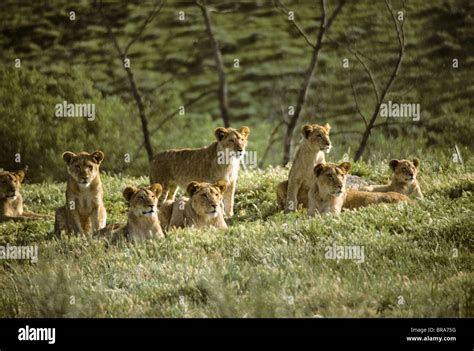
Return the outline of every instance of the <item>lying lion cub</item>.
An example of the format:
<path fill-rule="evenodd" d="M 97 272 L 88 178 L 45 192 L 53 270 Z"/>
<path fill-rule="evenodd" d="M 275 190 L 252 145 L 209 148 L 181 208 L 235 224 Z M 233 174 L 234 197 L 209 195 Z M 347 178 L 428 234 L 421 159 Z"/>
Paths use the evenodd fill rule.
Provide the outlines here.
<path fill-rule="evenodd" d="M 124 225 L 110 225 L 101 230 L 99 234 L 104 234 L 112 238 L 111 242 L 116 243 L 122 238 L 132 242 L 137 242 L 146 240 L 161 239 L 165 237 L 162 230 L 158 215 L 158 200 L 162 192 L 162 186 L 159 184 L 153 184 L 148 187 L 128 187 L 123 190 L 123 195 L 129 206 L 127 223 Z"/>
<path fill-rule="evenodd" d="M 151 164 L 151 172 L 150 177 L 151 183 L 160 183 L 163 187 L 163 193 L 160 199 L 160 205 L 166 200 L 173 200 L 178 187 L 186 187 L 191 181 L 214 182 L 221 180 L 226 180 L 230 185 L 223 195 L 224 197 L 225 214 L 228 216 L 233 216 L 233 210 L 234 196 L 240 163 L 240 158 L 246 147 L 248 138 L 250 131 L 248 127 L 243 127 L 238 130 L 231 128 L 221 128 L 215 129 L 215 136 L 217 141 L 206 147 L 195 149 L 178 149 L 165 151 L 157 154 Z"/>
<path fill-rule="evenodd" d="M 29 219 L 36 219 L 43 218 L 44 216 L 30 212 L 24 211 L 23 204 L 23 199 L 20 192 L 21 186 L 25 179 L 27 171 L 27 167 L 25 169 L 14 172 L 2 171 L 0 173 L 0 222 L 9 221 L 21 221 Z"/>
<path fill-rule="evenodd" d="M 71 152 L 66 152 L 61 156 L 67 165 L 68 175 L 66 194 L 66 205 L 56 210 L 55 227 L 54 231 L 56 235 L 60 235 L 62 231 L 84 235 L 104 228 L 106 223 L 106 210 L 103 203 L 103 188 L 99 172 L 99 167 L 105 157 L 102 151 L 97 151 L 90 154 L 85 152 L 75 154 Z"/>
<path fill-rule="evenodd" d="M 326 214 L 330 213 L 339 214 L 342 208 L 352 209 L 379 203 L 387 203 L 410 202 L 410 199 L 406 196 L 398 193 L 390 192 L 384 193 L 357 191 L 359 190 L 346 190 L 346 183 L 347 175 L 351 167 L 351 163 L 345 162 L 339 165 L 331 164 L 319 164 L 314 167 L 314 172 L 317 177 L 308 194 L 308 199 L 309 203 L 308 214 L 313 217 L 316 213 L 322 214 Z"/>
<path fill-rule="evenodd" d="M 380 192 L 397 192 L 409 196 L 413 195 L 417 198 L 422 199 L 423 197 L 419 184 L 416 178 L 420 162 L 416 157 L 413 161 L 405 160 L 400 160 L 394 159 L 389 162 L 390 167 L 394 173 L 390 184 L 386 185 L 373 185 L 362 188 L 362 190 Z"/>
<path fill-rule="evenodd" d="M 323 126 L 315 124 L 303 126 L 302 133 L 304 138 L 303 142 L 297 151 L 290 171 L 288 180 L 278 184 L 277 189 L 277 202 L 280 210 L 284 209 L 285 212 L 296 211 L 298 208 L 298 204 L 302 204 L 304 208 L 308 207 L 308 192 L 314 179 L 313 170 L 314 166 L 325 161 L 325 157 L 324 152 L 329 152 L 331 148 L 331 142 L 329 137 L 330 125 L 327 123 Z"/>
<path fill-rule="evenodd" d="M 338 165 L 327 163 L 328 164 L 321 163 L 315 166 L 313 170 L 316 177 L 308 193 L 308 215 L 314 216 L 318 213 L 323 214 L 331 213 L 338 214 L 340 213 L 346 197 L 346 181 L 347 175 L 351 167 L 351 163 L 345 162 Z"/>
<path fill-rule="evenodd" d="M 227 225 L 224 219 L 223 206 L 222 200 L 228 184 L 224 181 L 219 181 L 213 184 L 193 181 L 187 186 L 187 191 L 189 198 L 184 197 L 173 201 L 169 200 L 164 203 L 160 210 L 159 218 L 164 228 L 169 229 L 174 228 L 192 227 L 196 228 L 211 227 L 226 229 Z"/>

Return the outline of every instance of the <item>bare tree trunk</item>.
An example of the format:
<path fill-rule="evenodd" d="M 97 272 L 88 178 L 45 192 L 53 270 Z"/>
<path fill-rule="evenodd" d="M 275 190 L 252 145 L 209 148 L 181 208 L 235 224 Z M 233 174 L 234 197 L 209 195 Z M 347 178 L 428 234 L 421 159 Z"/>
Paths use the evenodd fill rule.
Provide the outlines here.
<path fill-rule="evenodd" d="M 201 9 L 203 15 L 207 33 L 210 41 L 213 48 L 214 54 L 214 58 L 219 81 L 218 93 L 220 110 L 225 128 L 230 126 L 229 112 L 228 101 L 228 88 L 226 80 L 223 61 L 221 52 L 216 38 L 213 32 L 212 26 L 206 0 L 201 1 L 196 1 L 196 3 Z"/>
<path fill-rule="evenodd" d="M 369 121 L 366 125 L 361 141 L 355 155 L 354 160 L 357 161 L 361 158 L 365 150 L 372 130 L 379 113 L 381 106 L 386 95 L 389 91 L 399 71 L 403 57 L 405 48 L 405 41 L 403 27 L 403 23 L 399 25 L 389 1 L 390 0 L 385 0 L 387 8 L 390 13 L 393 20 L 399 43 L 399 48 L 397 61 L 393 71 L 379 97 L 373 77 L 373 76 L 367 66 L 359 59 L 359 60 L 364 66 L 364 67 L 372 81 L 377 99 L 376 105 Z"/>
<path fill-rule="evenodd" d="M 126 53 L 134 42 L 136 41 L 143 32 L 146 26 L 151 20 L 156 13 L 160 10 L 164 3 L 162 3 L 158 10 L 156 5 L 149 17 L 146 20 L 135 37 L 130 42 L 126 47 L 125 52 L 119 45 L 117 38 L 113 32 L 109 21 L 103 10 L 101 1 L 99 4 L 99 11 L 106 27 L 108 35 L 114 46 L 122 62 L 122 64 L 127 74 L 131 92 L 136 103 L 140 118 L 145 147 L 147 154 L 148 160 L 151 161 L 154 155 L 152 147 L 148 125 L 148 120 L 146 116 L 145 109 L 142 98 L 139 92 L 133 72 L 129 66 L 125 65 L 125 61 L 127 57 Z"/>
<path fill-rule="evenodd" d="M 308 44 L 313 49 L 310 63 L 308 68 L 306 71 L 305 76 L 298 95 L 297 104 L 293 115 L 287 125 L 287 128 L 284 139 L 283 165 L 286 165 L 290 160 L 293 135 L 302 111 L 305 105 L 308 93 L 312 80 L 317 69 L 319 55 L 323 42 L 324 35 L 331 25 L 333 21 L 344 5 L 345 1 L 340 1 L 337 7 L 328 19 L 326 15 L 326 0 L 320 0 L 321 12 L 321 21 L 315 44 L 313 46 L 307 36 L 298 24 L 293 20 L 293 24 L 300 33 L 305 39 Z M 283 7 L 281 3 L 278 4 Z"/>

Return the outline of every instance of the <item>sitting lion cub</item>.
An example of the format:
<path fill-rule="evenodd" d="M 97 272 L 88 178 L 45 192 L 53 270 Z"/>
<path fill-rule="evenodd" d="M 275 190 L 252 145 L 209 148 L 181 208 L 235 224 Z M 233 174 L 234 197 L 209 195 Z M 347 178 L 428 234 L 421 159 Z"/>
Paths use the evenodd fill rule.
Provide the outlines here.
<path fill-rule="evenodd" d="M 108 226 L 101 230 L 100 234 L 112 234 L 112 243 L 116 243 L 122 238 L 132 242 L 137 242 L 145 240 L 161 239 L 165 237 L 162 230 L 158 215 L 158 200 L 162 192 L 162 186 L 159 184 L 153 184 L 148 187 L 128 187 L 123 190 L 123 195 L 129 206 L 127 223 L 124 225 L 114 225 Z"/>
<path fill-rule="evenodd" d="M 75 154 L 71 152 L 66 152 L 61 156 L 67 165 L 68 175 L 66 194 L 66 205 L 56 210 L 55 227 L 54 231 L 56 235 L 60 235 L 62 231 L 69 233 L 86 234 L 90 234 L 105 227 L 106 221 L 106 210 L 103 203 L 103 188 L 99 172 L 99 167 L 104 158 L 104 153 L 101 151 L 97 151 L 90 154 L 85 152 Z"/>
<path fill-rule="evenodd" d="M 308 207 L 308 192 L 314 179 L 313 170 L 314 166 L 325 161 L 325 157 L 324 152 L 329 152 L 331 148 L 331 142 L 329 136 L 330 126 L 327 122 L 324 126 L 313 124 L 303 125 L 302 132 L 304 138 L 303 142 L 297 151 L 289 175 L 288 180 L 278 184 L 277 189 L 277 202 L 280 210 L 284 209 L 285 212 L 296 211 L 298 208 L 298 204 L 302 204 L 304 208 Z"/>
<path fill-rule="evenodd" d="M 326 214 L 330 213 L 339 214 L 343 208 L 352 209 L 379 203 L 387 203 L 410 202 L 410 200 L 407 196 L 397 193 L 391 192 L 383 193 L 359 191 L 360 190 L 347 190 L 346 185 L 347 175 L 351 167 L 351 163 L 345 162 L 339 165 L 331 164 L 319 164 L 314 167 L 314 172 L 317 177 L 308 194 L 308 199 L 309 203 L 308 214 L 313 217 L 316 213 L 322 214 Z"/>
<path fill-rule="evenodd" d="M 226 190 L 228 184 L 224 181 L 219 181 L 213 184 L 193 181 L 188 185 L 187 190 L 189 198 L 184 197 L 176 200 L 174 202 L 170 200 L 166 201 L 160 209 L 159 217 L 164 229 L 170 229 L 174 227 L 178 228 L 189 227 L 199 228 L 206 227 L 213 227 L 226 229 L 227 225 L 224 219 L 223 202 L 223 195 Z"/>
<path fill-rule="evenodd" d="M 390 167 L 394 173 L 390 184 L 386 185 L 377 185 L 367 186 L 361 189 L 362 190 L 373 192 L 397 192 L 409 196 L 413 195 L 417 198 L 422 199 L 423 195 L 417 179 L 417 173 L 420 163 L 419 159 L 415 158 L 413 161 L 405 160 L 400 160 L 394 159 L 389 162 Z"/>
<path fill-rule="evenodd" d="M 165 151 L 157 154 L 151 164 L 151 172 L 150 177 L 151 183 L 160 183 L 163 187 L 163 193 L 160 199 L 160 205 L 166 200 L 173 200 L 178 187 L 185 187 L 192 181 L 211 182 L 216 182 L 220 180 L 224 180 L 228 182 L 229 186 L 223 195 L 224 197 L 225 214 L 229 217 L 233 215 L 234 196 L 240 163 L 240 159 L 247 145 L 247 142 L 250 131 L 248 127 L 243 127 L 238 130 L 231 128 L 221 128 L 215 129 L 215 136 L 217 141 L 206 147 L 195 149 L 177 149 Z"/>
<path fill-rule="evenodd" d="M 0 174 L 0 222 L 9 221 L 20 221 L 30 219 L 38 219 L 44 216 L 35 213 L 24 211 L 23 204 L 23 199 L 21 193 L 20 194 L 21 185 L 24 181 L 28 169 L 26 168 L 15 172 L 1 171 Z"/>

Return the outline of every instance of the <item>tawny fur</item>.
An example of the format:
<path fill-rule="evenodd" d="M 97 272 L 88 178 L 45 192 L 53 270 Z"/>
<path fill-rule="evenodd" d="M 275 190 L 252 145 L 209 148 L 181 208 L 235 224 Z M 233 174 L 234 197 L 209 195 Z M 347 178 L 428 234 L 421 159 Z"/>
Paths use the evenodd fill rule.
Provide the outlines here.
<path fill-rule="evenodd" d="M 405 195 L 395 192 L 370 192 L 355 190 L 347 190 L 346 198 L 344 203 L 343 208 L 351 209 L 355 209 L 360 207 L 364 207 L 369 205 L 383 203 L 396 203 L 405 202 L 410 203 L 413 201 Z"/>
<path fill-rule="evenodd" d="M 43 218 L 46 216 L 26 211 L 23 206 L 23 198 L 20 192 L 22 183 L 24 182 L 26 175 L 26 169 L 13 172 L 4 171 L 0 172 L 0 222 L 11 221 L 20 221 Z"/>
<path fill-rule="evenodd" d="M 340 213 L 345 199 L 346 191 L 346 183 L 347 175 L 351 167 L 351 163 L 345 162 L 338 165 L 330 163 L 327 164 L 321 163 L 315 166 L 313 170 L 315 175 L 314 181 L 308 193 L 308 215 L 313 216 L 317 214 L 327 214 L 331 213 L 336 215 Z"/>
<path fill-rule="evenodd" d="M 226 229 L 227 225 L 224 219 L 223 202 L 223 196 L 228 184 L 224 181 L 219 181 L 213 184 L 193 181 L 188 185 L 187 190 L 189 197 L 184 197 L 180 199 L 166 201 L 160 209 L 160 214 L 159 216 L 163 226 L 167 231 L 173 228 L 194 227 L 192 228 L 213 227 Z"/>
<path fill-rule="evenodd" d="M 232 128 L 221 128 L 215 129 L 215 136 L 217 140 L 208 146 L 202 148 L 192 149 L 177 149 L 165 151 L 157 154 L 151 164 L 151 170 L 150 177 L 151 183 L 160 183 L 163 187 L 163 192 L 159 204 L 163 204 L 165 200 L 174 200 L 178 187 L 185 187 L 192 181 L 206 182 L 213 183 L 223 179 L 229 184 L 224 194 L 224 201 L 225 213 L 228 217 L 233 215 L 234 199 L 237 178 L 240 165 L 240 157 L 246 148 L 248 138 L 250 131 L 248 127 L 243 127 L 237 130 Z M 231 156 L 229 160 L 226 155 Z"/>
<path fill-rule="evenodd" d="M 106 210 L 103 203 L 103 188 L 100 176 L 99 169 L 100 165 L 104 158 L 104 154 L 100 150 L 90 154 L 85 152 L 75 154 L 71 152 L 65 152 L 62 157 L 67 165 L 68 175 L 66 194 L 66 205 L 56 210 L 55 227 L 54 231 L 57 236 L 63 232 L 84 235 L 89 235 L 105 227 L 106 223 Z"/>
<path fill-rule="evenodd" d="M 160 184 L 153 184 L 148 187 L 128 187 L 123 190 L 123 195 L 129 206 L 127 223 L 123 225 L 109 225 L 100 231 L 99 236 L 103 236 L 111 238 L 111 243 L 114 244 L 121 241 L 129 241 L 134 243 L 147 240 L 157 240 L 165 238 L 158 215 L 158 200 L 162 192 L 162 188 Z"/>
<path fill-rule="evenodd" d="M 314 176 L 313 169 L 315 165 L 325 162 L 325 152 L 329 152 L 331 148 L 331 144 L 329 136 L 330 126 L 327 122 L 324 126 L 313 124 L 304 125 L 302 129 L 303 141 L 296 153 L 289 175 L 288 180 L 278 184 L 277 189 L 277 202 L 280 210 L 284 209 L 287 212 L 296 211 L 301 204 L 306 209 L 308 206 L 308 192 L 314 181 Z"/>
<path fill-rule="evenodd" d="M 374 192 L 395 192 L 409 196 L 414 196 L 415 198 L 422 199 L 423 197 L 420 186 L 416 178 L 420 162 L 416 157 L 413 161 L 407 160 L 398 160 L 394 159 L 389 162 L 390 169 L 393 171 L 393 175 L 390 184 L 384 185 L 373 185 L 364 187 L 360 190 Z"/>
<path fill-rule="evenodd" d="M 342 209 L 354 209 L 380 203 L 388 203 L 411 202 L 409 198 L 403 194 L 392 192 L 368 192 L 350 189 L 348 191 L 346 185 L 347 175 L 351 167 L 351 163 L 345 162 L 339 165 L 331 164 L 318 164 L 314 169 L 316 179 L 308 194 L 309 202 L 308 214 L 311 216 L 318 214 L 325 214 L 332 213 L 338 215 Z"/>

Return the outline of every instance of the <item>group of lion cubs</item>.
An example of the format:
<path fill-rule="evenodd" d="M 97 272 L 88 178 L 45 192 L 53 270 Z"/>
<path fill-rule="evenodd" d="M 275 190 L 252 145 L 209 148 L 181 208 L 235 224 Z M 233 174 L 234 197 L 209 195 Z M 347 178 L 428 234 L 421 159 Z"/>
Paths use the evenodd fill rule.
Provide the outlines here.
<path fill-rule="evenodd" d="M 234 197 L 241 155 L 245 151 L 250 130 L 247 126 L 237 129 L 220 127 L 215 130 L 216 141 L 206 147 L 195 149 L 176 149 L 158 153 L 151 164 L 150 187 L 126 187 L 122 193 L 129 206 L 127 224 L 106 226 L 106 211 L 103 200 L 104 193 L 99 170 L 104 157 L 104 152 L 80 153 L 65 152 L 62 157 L 67 166 L 68 176 L 66 194 L 66 204 L 56 210 L 54 234 L 59 235 L 64 232 L 89 235 L 94 234 L 110 236 L 114 242 L 121 239 L 132 241 L 163 238 L 165 233 L 173 228 L 210 226 L 220 228 L 228 228 L 224 218 L 233 216 Z M 360 190 L 346 189 L 347 176 L 352 164 L 346 161 L 338 165 L 325 162 L 324 152 L 329 152 L 331 145 L 329 137 L 330 125 L 311 124 L 302 127 L 303 141 L 298 150 L 287 180 L 277 185 L 277 200 L 279 208 L 287 212 L 298 210 L 300 205 L 308 209 L 308 215 L 332 213 L 339 214 L 342 208 L 351 209 L 377 203 L 411 202 L 408 196 L 423 197 L 416 178 L 419 160 L 391 160 L 389 166 L 395 172 L 389 185 L 368 186 Z M 22 198 L 19 191 L 26 174 L 26 169 L 15 172 L 0 172 L 0 220 L 20 220 L 44 217 L 34 213 L 23 211 Z M 186 188 L 188 196 L 174 200 L 178 187 Z M 222 154 L 233 155 L 224 162 L 220 161 Z"/>

